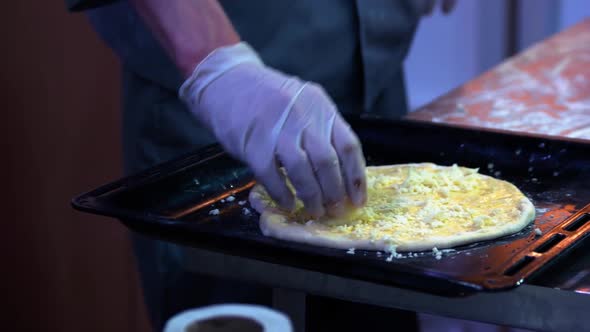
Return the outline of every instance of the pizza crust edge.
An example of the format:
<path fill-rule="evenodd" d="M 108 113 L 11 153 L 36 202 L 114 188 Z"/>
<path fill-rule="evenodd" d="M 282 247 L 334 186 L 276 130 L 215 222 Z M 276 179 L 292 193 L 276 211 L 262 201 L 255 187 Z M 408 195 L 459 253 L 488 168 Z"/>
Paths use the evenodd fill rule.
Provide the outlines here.
<path fill-rule="evenodd" d="M 316 236 L 317 226 L 297 224 L 289 221 L 280 209 L 271 207 L 264 198 L 262 186 L 257 184 L 252 189 L 249 196 L 249 200 L 252 207 L 261 214 L 259 224 L 262 233 L 266 236 L 289 241 L 325 247 L 340 249 L 346 249 L 353 248 L 362 250 L 390 251 L 391 243 L 383 241 L 371 241 L 364 239 L 352 239 L 343 235 L 332 234 Z M 494 229 L 483 229 L 445 237 L 433 237 L 419 242 L 397 243 L 395 248 L 398 252 L 421 251 L 430 250 L 435 247 L 439 249 L 447 249 L 463 245 L 500 238 L 520 231 L 534 221 L 535 215 L 535 207 L 527 197 L 523 197 L 520 202 L 519 207 L 520 212 L 519 219 L 513 222 Z M 413 164 L 374 166 L 374 168 L 388 168 L 406 166 L 440 166 L 430 163 Z M 508 183 L 519 191 L 513 184 Z M 486 178 L 487 175 L 480 174 Z"/>

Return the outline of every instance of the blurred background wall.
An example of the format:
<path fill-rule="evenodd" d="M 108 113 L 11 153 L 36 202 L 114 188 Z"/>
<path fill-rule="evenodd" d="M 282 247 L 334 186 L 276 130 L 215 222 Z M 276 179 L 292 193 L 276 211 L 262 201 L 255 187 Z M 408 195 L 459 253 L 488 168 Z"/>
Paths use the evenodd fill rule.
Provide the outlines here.
<path fill-rule="evenodd" d="M 474 0 L 458 0 L 455 10 L 448 16 L 436 12 L 431 16 L 422 20 L 405 64 L 409 106 L 415 109 L 495 66 L 504 59 L 559 31 L 571 26 L 585 18 L 590 16 L 590 5 L 587 0 L 496 0 L 492 1 Z"/>
<path fill-rule="evenodd" d="M 2 210 L 0 239 L 2 306 L 0 329 L 6 331 L 147 331 L 132 258 L 124 229 L 113 220 L 77 213 L 70 208 L 69 201 L 73 195 L 118 177 L 121 173 L 119 80 L 117 59 L 97 39 L 82 16 L 66 14 L 64 1 L 17 0 L 4 3 L 0 21 L 0 37 L 2 41 L 0 86 L 2 109 L 0 140 L 2 147 L 0 170 L 2 177 Z"/>
<path fill-rule="evenodd" d="M 4 331 L 148 331 L 132 256 L 124 228 L 112 220 L 74 212 L 69 205 L 70 198 L 76 194 L 116 178 L 121 175 L 119 83 L 117 59 L 97 39 L 82 15 L 67 14 L 62 0 L 48 1 L 20 0 L 5 2 L 0 19 L 2 47 L 0 77 L 2 112 L 0 139 L 2 150 L 0 169 L 2 176 L 2 226 L 0 235 L 2 307 L 0 326 Z M 406 64 L 410 105 L 415 108 L 492 67 L 509 55 L 588 16 L 590 9 L 586 0 L 507 0 L 489 1 L 459 0 L 457 8 L 449 18 L 437 13 L 423 21 Z"/>

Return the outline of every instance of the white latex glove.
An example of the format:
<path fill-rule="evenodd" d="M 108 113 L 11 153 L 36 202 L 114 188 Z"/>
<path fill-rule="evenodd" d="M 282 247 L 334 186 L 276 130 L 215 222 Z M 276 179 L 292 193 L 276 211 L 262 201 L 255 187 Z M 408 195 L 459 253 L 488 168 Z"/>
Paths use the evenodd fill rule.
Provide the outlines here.
<path fill-rule="evenodd" d="M 435 0 L 413 0 L 420 5 L 423 10 L 424 15 L 428 15 L 432 14 L 433 11 L 439 1 Z M 448 14 L 455 8 L 457 0 L 440 0 L 441 9 L 444 14 Z"/>
<path fill-rule="evenodd" d="M 356 206 L 362 206 L 366 200 L 365 162 L 359 140 L 337 111 L 335 105 L 319 85 L 291 77 L 265 66 L 254 50 L 245 43 L 240 43 L 220 48 L 214 51 L 201 62 L 180 89 L 180 96 L 190 109 L 214 134 L 226 151 L 249 166 L 257 179 L 267 190 L 273 199 L 285 209 L 294 209 L 294 196 L 288 188 L 280 168 L 284 167 L 290 180 L 309 214 L 317 218 L 325 213 L 337 215 L 343 212 L 347 197 Z"/>

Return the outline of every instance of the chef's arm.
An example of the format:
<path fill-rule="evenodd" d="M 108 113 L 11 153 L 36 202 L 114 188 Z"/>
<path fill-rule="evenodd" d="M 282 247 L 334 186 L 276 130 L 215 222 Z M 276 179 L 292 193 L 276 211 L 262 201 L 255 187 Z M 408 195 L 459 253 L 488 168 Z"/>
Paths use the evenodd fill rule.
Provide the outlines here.
<path fill-rule="evenodd" d="M 197 64 L 201 61 L 210 53 L 217 48 L 238 43 L 241 40 L 217 0 L 201 0 L 197 1 L 183 0 L 130 0 L 139 14 L 185 77 L 189 76 Z"/>
<path fill-rule="evenodd" d="M 248 165 L 257 179 L 278 204 L 288 210 L 296 207 L 295 194 L 286 183 L 287 176 L 310 216 L 317 218 L 327 213 L 335 215 L 345 213 L 347 202 L 360 207 L 366 200 L 365 162 L 359 140 L 338 112 L 336 106 L 320 86 L 266 66 L 255 50 L 240 39 L 219 3 L 213 0 L 129 0 L 182 73 L 185 80 L 179 90 L 180 97 L 194 116 L 209 129 L 228 153 Z"/>

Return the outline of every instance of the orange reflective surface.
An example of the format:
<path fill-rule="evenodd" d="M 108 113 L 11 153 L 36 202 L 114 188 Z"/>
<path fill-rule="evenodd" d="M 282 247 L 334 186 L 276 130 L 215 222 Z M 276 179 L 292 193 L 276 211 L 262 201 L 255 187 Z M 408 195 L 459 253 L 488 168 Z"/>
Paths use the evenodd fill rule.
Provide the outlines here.
<path fill-rule="evenodd" d="M 585 139 L 590 139 L 590 18 L 581 23 L 550 38 L 505 61 L 488 72 L 456 89 L 418 110 L 408 115 L 410 119 L 484 128 Z"/>

